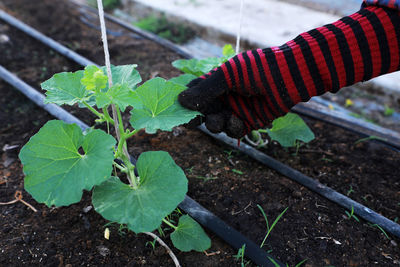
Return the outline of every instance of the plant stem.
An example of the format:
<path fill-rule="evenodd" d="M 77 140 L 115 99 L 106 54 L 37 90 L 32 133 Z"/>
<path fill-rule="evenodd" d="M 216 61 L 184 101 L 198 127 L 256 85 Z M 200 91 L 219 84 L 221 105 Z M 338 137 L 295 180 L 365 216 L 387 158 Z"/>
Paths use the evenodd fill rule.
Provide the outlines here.
<path fill-rule="evenodd" d="M 174 225 L 164 218 L 163 221 L 165 223 L 169 226 L 176 230 L 178 227 Z"/>
<path fill-rule="evenodd" d="M 160 238 L 156 235 L 150 232 L 144 232 L 144 234 L 148 235 L 155 239 L 159 244 L 165 248 L 170 256 L 174 262 L 176 267 L 180 267 L 181 266 L 176 256 L 175 255 L 165 242 Z"/>
<path fill-rule="evenodd" d="M 82 101 L 83 104 L 93 113 L 98 117 L 101 119 L 105 119 L 105 118 L 104 114 L 103 114 L 99 112 L 91 106 L 85 101 Z"/>
<path fill-rule="evenodd" d="M 114 125 L 114 121 L 109 114 L 107 108 L 103 108 L 102 111 L 103 109 L 103 114 L 107 122 L 108 122 Z"/>
<path fill-rule="evenodd" d="M 113 162 L 113 165 L 121 171 L 125 173 L 128 173 L 128 169 L 127 168 L 122 166 L 119 164 L 115 162 Z"/>
<path fill-rule="evenodd" d="M 125 134 L 125 138 L 128 139 L 133 136 L 138 132 L 141 130 L 132 130 L 134 131 L 130 131 Z"/>
<path fill-rule="evenodd" d="M 119 132 L 122 133 L 124 133 L 124 128 L 122 118 L 122 116 L 119 108 L 116 104 L 116 111 L 118 119 Z"/>

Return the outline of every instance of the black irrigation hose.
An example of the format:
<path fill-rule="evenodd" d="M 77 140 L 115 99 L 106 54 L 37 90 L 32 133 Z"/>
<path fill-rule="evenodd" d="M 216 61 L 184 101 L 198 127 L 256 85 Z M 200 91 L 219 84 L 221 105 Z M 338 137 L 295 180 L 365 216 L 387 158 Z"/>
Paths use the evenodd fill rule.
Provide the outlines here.
<path fill-rule="evenodd" d="M 269 259 L 273 260 L 281 266 L 285 265 L 277 260 L 271 255 L 266 252 L 253 242 L 231 227 L 212 213 L 203 207 L 198 203 L 186 195 L 183 202 L 179 204 L 180 208 L 190 215 L 190 216 L 224 240 L 234 248 L 238 249 L 246 244 L 245 255 L 259 266 L 273 267 L 276 265 Z M 84 130 L 90 127 L 60 107 L 54 104 L 44 104 L 44 96 L 36 90 L 27 84 L 0 65 L 0 78 L 4 80 L 17 89 L 35 103 L 47 111 L 55 117 L 68 123 L 75 123 Z M 40 38 L 40 41 L 46 44 L 49 38 Z M 56 45 L 51 47 L 57 51 L 60 45 Z M 86 59 L 78 55 L 80 57 L 72 57 L 73 60 L 81 58 Z"/>
<path fill-rule="evenodd" d="M 400 136 L 398 133 L 382 127 L 376 126 L 356 118 L 344 117 L 338 114 L 322 110 L 318 107 L 312 107 L 311 102 L 306 105 L 302 103 L 292 108 L 293 111 L 304 116 L 306 116 L 331 124 L 363 136 L 376 136 L 382 138 L 374 140 L 377 142 L 382 143 L 399 151 L 400 147 Z M 155 42 L 173 51 L 187 59 L 193 58 L 191 55 L 184 51 L 177 45 L 150 32 L 145 31 L 106 13 L 105 16 L 108 20 L 113 22 L 145 38 Z M 97 13 L 96 9 L 78 3 L 74 0 L 70 0 L 76 5 L 93 13 Z"/>
<path fill-rule="evenodd" d="M 147 31 L 140 29 L 140 28 L 133 25 L 125 22 L 111 15 L 105 13 L 105 18 L 114 23 L 147 39 L 159 44 L 164 47 L 167 48 L 181 56 L 188 59 L 192 58 L 192 56 L 188 53 L 184 51 L 175 44 L 174 43 L 170 41 L 160 37 L 157 35 Z M 72 3 L 83 9 L 87 10 L 91 12 L 96 16 L 98 12 L 97 9 L 84 5 L 83 5 L 79 3 L 74 0 L 71 0 Z"/>
<path fill-rule="evenodd" d="M 4 21 L 34 38 L 50 47 L 61 54 L 83 66 L 90 65 L 96 65 L 96 64 L 64 46 L 34 29 L 12 16 L 0 9 L 0 19 Z"/>
<path fill-rule="evenodd" d="M 45 96 L 40 93 L 24 82 L 0 65 L 0 77 L 5 81 L 11 85 L 16 88 L 36 104 L 47 111 L 55 117 L 68 123 L 75 123 L 83 130 L 89 127 L 89 126 L 74 116 L 58 106 L 54 104 L 44 104 Z"/>
<path fill-rule="evenodd" d="M 400 225 L 379 214 L 365 206 L 343 195 L 311 178 L 296 170 L 278 161 L 267 155 L 248 145 L 243 142 L 238 148 L 237 140 L 228 137 L 224 134 L 212 134 L 203 125 L 199 127 L 202 131 L 223 142 L 235 148 L 256 160 L 275 170 L 281 174 L 302 185 L 345 208 L 349 210 L 354 209 L 355 214 L 372 223 L 378 225 L 395 236 L 400 237 Z"/>

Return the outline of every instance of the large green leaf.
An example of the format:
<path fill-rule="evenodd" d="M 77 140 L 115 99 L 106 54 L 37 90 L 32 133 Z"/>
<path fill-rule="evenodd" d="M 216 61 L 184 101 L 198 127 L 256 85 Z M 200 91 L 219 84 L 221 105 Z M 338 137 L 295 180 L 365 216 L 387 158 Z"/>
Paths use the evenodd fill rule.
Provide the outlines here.
<path fill-rule="evenodd" d="M 180 217 L 177 229 L 171 234 L 171 239 L 175 247 L 182 251 L 187 252 L 193 250 L 201 252 L 208 249 L 211 245 L 211 241 L 200 225 L 189 216 L 188 215 L 184 215 Z"/>
<path fill-rule="evenodd" d="M 114 158 L 113 151 L 116 142 L 113 137 L 100 130 L 92 130 L 87 135 L 83 135 L 81 129 L 75 124 L 67 124 L 61 121 L 54 120 L 46 123 L 37 134 L 32 137 L 29 141 L 21 150 L 19 156 L 23 165 L 23 170 L 25 174 L 25 188 L 39 203 L 44 203 L 48 206 L 64 206 L 79 202 L 82 196 L 82 190 L 91 190 L 94 185 L 100 184 L 110 177 L 112 169 L 112 163 Z M 82 154 L 79 152 L 83 150 Z"/>
<path fill-rule="evenodd" d="M 154 133 L 158 130 L 170 131 L 175 126 L 188 122 L 201 113 L 183 108 L 178 102 L 177 99 L 178 94 L 183 91 L 186 87 L 176 83 L 167 81 L 161 78 L 155 78 L 148 81 L 135 90 L 135 97 L 134 108 L 131 112 L 131 117 L 130 122 L 133 128 L 138 129 L 146 129 L 146 133 Z"/>
<path fill-rule="evenodd" d="M 46 96 L 45 103 L 54 103 L 60 105 L 66 104 L 71 105 L 80 102 L 86 98 L 90 92 L 86 90 L 84 85 L 81 84 L 81 80 L 84 72 L 82 70 L 73 73 L 71 72 L 64 72 L 55 74 L 54 76 L 41 84 L 42 89 L 46 91 Z"/>
<path fill-rule="evenodd" d="M 295 146 L 296 140 L 300 140 L 304 142 L 309 142 L 315 138 L 314 134 L 301 118 L 297 114 L 289 113 L 284 116 L 276 119 L 272 123 L 273 127 L 271 129 L 267 129 L 267 131 L 272 140 L 279 142 L 283 147 L 288 147 Z"/>
<path fill-rule="evenodd" d="M 187 191 L 187 179 L 182 169 L 178 167 L 168 153 L 163 151 L 143 152 L 138 159 L 136 167 L 140 178 L 140 185 L 135 189 L 128 185 L 121 182 L 118 178 L 114 177 L 95 187 L 92 198 L 92 201 L 95 208 L 102 216 L 108 220 L 122 224 L 127 224 L 130 229 L 136 233 L 152 231 L 160 225 L 163 218 L 172 212 L 184 198 Z"/>

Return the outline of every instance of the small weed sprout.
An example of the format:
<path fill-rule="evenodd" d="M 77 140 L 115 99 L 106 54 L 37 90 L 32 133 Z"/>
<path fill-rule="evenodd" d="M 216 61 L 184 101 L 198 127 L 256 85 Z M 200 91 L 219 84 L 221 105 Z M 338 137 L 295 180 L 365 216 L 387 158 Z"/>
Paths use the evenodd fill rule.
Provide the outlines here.
<path fill-rule="evenodd" d="M 240 266 L 243 267 L 247 266 L 250 262 L 251 261 L 245 261 L 244 257 L 245 253 L 246 244 L 243 244 L 241 248 L 240 247 L 237 254 L 233 256 L 237 261 L 240 261 Z"/>
<path fill-rule="evenodd" d="M 378 228 L 384 235 L 388 240 L 391 240 L 387 233 L 386 232 L 382 227 L 377 224 L 374 224 L 368 223 L 370 227 L 374 228 Z"/>
<path fill-rule="evenodd" d="M 270 227 L 269 223 L 268 218 L 263 209 L 260 205 L 257 204 L 257 206 L 261 212 L 265 220 L 267 228 L 267 232 L 260 246 L 262 248 L 264 245 L 269 235 L 275 226 L 287 210 L 290 207 L 286 207 L 277 217 L 274 221 Z"/>
<path fill-rule="evenodd" d="M 350 194 L 355 192 L 353 189 L 352 185 L 350 185 L 350 187 L 346 194 L 348 196 L 350 196 Z"/>
<path fill-rule="evenodd" d="M 354 215 L 354 207 L 352 206 L 350 214 L 347 210 L 345 212 L 348 217 L 348 219 L 354 218 L 354 220 L 358 221 L 356 222 L 360 222 L 360 221 L 356 215 Z"/>

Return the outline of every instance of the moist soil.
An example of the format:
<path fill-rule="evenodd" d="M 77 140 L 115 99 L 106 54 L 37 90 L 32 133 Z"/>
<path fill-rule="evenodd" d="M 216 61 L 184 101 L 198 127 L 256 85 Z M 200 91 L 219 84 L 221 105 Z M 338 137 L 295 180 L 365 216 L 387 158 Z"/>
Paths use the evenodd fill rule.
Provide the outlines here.
<path fill-rule="evenodd" d="M 167 150 L 189 178 L 188 195 L 255 242 L 261 244 L 266 233 L 266 223 L 257 205 L 262 207 L 269 219 L 269 225 L 287 207 L 289 208 L 272 231 L 263 248 L 281 261 L 292 267 L 306 258 L 305 266 L 400 266 L 400 239 L 388 234 L 360 219 L 347 216 L 344 209 L 264 166 L 196 130 L 177 127 L 171 132 L 161 132 L 152 136 L 141 132 L 130 141 L 129 151 L 135 155 L 151 150 Z M 12 201 L 17 190 L 22 191 L 23 199 L 39 210 L 35 213 L 21 202 L 0 206 L 0 266 L 42 265 L 49 266 L 70 266 L 81 265 L 104 266 L 171 266 L 173 263 L 163 248 L 158 246 L 153 249 L 147 236 L 134 234 L 112 224 L 110 241 L 103 238 L 103 231 L 108 222 L 90 208 L 90 192 L 85 192 L 81 202 L 68 207 L 49 208 L 34 201 L 23 188 L 23 172 L 18 156 L 19 150 L 44 123 L 53 118 L 7 84 L 0 80 L 0 145 L 2 149 L 0 161 L 0 202 Z M 373 142 L 354 143 L 362 137 L 324 123 L 305 118 L 317 137 L 311 143 L 301 146 L 297 154 L 294 149 L 284 149 L 276 144 L 270 144 L 264 152 L 395 221 L 400 217 L 400 189 L 399 172 L 400 158 L 397 152 Z M 25 22 L 99 64 L 103 64 L 103 54 L 98 29 L 87 24 L 87 19 L 67 1 L 54 1 L 2 0 L 0 7 Z M 56 72 L 77 70 L 81 67 L 0 21 L 0 32 L 3 40 L 0 44 L 0 64 L 36 88 Z M 152 42 L 145 40 L 110 24 L 110 49 L 113 64 L 137 64 L 144 80 L 156 76 L 170 78 L 180 74 L 169 64 L 179 56 Z M 241 262 L 235 259 L 237 252 L 210 232 L 212 243 L 209 254 L 194 252 L 184 253 L 173 249 L 183 266 L 240 266 Z M 72 106 L 69 111 L 88 123 L 92 123 L 94 117 Z"/>

